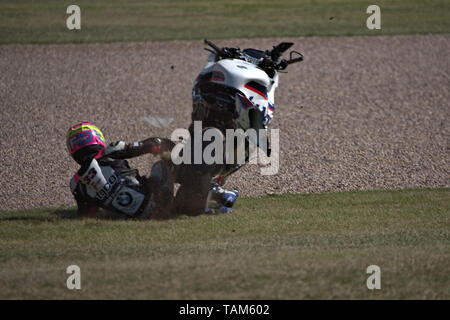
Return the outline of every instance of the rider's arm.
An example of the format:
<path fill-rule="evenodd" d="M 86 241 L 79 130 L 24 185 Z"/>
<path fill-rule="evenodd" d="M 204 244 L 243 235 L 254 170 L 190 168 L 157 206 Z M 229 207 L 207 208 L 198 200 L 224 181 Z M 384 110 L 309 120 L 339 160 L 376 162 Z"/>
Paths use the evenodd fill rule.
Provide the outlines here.
<path fill-rule="evenodd" d="M 136 157 L 148 153 L 152 153 L 154 156 L 162 152 L 171 150 L 172 144 L 170 140 L 158 138 L 149 138 L 142 141 L 131 143 L 126 143 L 122 141 L 115 142 L 106 147 L 105 152 L 105 156 L 110 157 L 116 159 L 124 159 Z"/>

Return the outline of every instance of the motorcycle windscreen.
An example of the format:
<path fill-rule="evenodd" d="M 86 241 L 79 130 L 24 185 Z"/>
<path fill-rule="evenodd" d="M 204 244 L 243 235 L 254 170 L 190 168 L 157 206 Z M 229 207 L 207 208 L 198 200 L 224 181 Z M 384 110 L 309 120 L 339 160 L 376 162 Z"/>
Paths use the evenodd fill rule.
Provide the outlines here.
<path fill-rule="evenodd" d="M 243 54 L 244 58 L 246 61 L 254 64 L 257 65 L 261 62 L 265 55 L 265 52 L 263 51 L 251 48 L 249 48 L 243 50 Z"/>

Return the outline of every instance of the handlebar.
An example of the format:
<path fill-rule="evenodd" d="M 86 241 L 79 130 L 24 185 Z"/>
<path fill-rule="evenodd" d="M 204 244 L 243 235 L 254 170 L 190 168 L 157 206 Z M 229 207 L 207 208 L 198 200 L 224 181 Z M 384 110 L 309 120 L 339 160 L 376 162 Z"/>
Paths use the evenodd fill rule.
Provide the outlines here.
<path fill-rule="evenodd" d="M 291 42 L 283 42 L 276 46 L 270 51 L 265 52 L 266 56 L 263 60 L 264 66 L 270 68 L 270 69 L 283 70 L 289 65 L 295 63 L 300 62 L 304 60 L 304 56 L 300 53 L 296 51 L 291 51 L 290 54 L 289 60 L 282 59 L 279 63 L 280 56 L 294 44 Z M 241 52 L 239 48 L 220 48 L 212 42 L 204 38 L 204 43 L 209 46 L 213 49 L 216 56 L 216 61 L 225 58 L 242 58 Z M 300 57 L 292 58 L 294 53 Z M 207 49 L 205 50 L 212 51 Z"/>
<path fill-rule="evenodd" d="M 278 70 L 282 70 L 286 69 L 287 66 L 294 63 L 300 62 L 304 60 L 304 55 L 296 51 L 291 51 L 290 54 L 289 60 L 282 59 L 279 64 L 278 64 L 274 67 Z M 292 57 L 294 53 L 298 55 L 300 57 L 294 58 L 292 58 Z"/>
<path fill-rule="evenodd" d="M 210 41 L 206 39 L 204 41 L 205 45 L 206 44 L 213 48 L 216 52 L 217 53 L 218 53 L 222 50 L 220 48 L 215 45 L 215 44 Z"/>
<path fill-rule="evenodd" d="M 286 62 L 289 64 L 300 62 L 304 60 L 304 55 L 299 52 L 295 51 L 291 51 L 290 54 L 289 58 L 291 58 Z M 293 54 L 296 54 L 300 57 L 296 58 L 292 58 Z"/>

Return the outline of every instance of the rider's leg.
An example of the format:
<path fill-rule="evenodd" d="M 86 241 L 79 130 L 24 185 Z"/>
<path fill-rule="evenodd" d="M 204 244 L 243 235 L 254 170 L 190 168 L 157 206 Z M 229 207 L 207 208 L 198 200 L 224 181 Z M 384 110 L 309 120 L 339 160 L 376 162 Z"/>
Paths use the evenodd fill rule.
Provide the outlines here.
<path fill-rule="evenodd" d="M 172 173 L 169 166 L 165 163 L 166 162 L 162 160 L 155 163 L 152 167 L 150 177 L 151 182 L 154 195 L 154 200 L 155 206 L 151 215 L 152 218 L 168 218 L 171 214 L 173 202 L 174 186 Z"/>

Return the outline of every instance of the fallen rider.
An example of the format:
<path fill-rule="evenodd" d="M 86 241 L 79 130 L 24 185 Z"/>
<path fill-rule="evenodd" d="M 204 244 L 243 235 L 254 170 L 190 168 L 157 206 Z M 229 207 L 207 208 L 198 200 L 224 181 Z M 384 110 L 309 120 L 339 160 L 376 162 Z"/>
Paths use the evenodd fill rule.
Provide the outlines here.
<path fill-rule="evenodd" d="M 130 167 L 127 159 L 150 153 L 156 156 L 171 150 L 173 144 L 170 140 L 161 138 L 150 138 L 139 142 L 127 143 L 120 141 L 112 143 L 107 146 L 103 135 L 99 128 L 89 122 L 84 122 L 71 127 L 68 131 L 66 138 L 68 150 L 74 160 L 81 166 L 70 181 L 70 189 L 75 198 L 80 216 L 89 217 L 94 217 L 100 208 L 119 213 L 129 217 L 138 218 L 165 218 L 170 216 L 173 203 L 173 182 L 171 170 L 164 160 L 157 161 L 152 167 L 150 177 L 140 176 L 138 170 Z"/>

